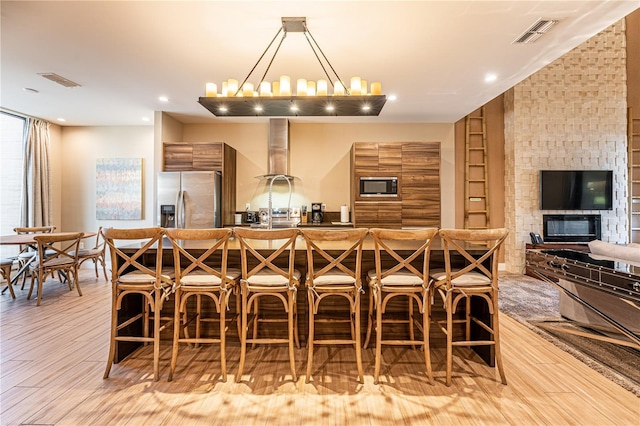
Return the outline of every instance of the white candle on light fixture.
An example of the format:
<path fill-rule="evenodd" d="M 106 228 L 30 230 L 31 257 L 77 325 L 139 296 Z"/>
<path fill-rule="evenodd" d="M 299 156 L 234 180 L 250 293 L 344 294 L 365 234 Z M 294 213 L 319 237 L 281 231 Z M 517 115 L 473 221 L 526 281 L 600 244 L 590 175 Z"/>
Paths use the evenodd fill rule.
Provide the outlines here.
<path fill-rule="evenodd" d="M 260 96 L 272 96 L 271 90 L 271 86 L 270 82 L 266 82 L 264 81 L 260 83 Z"/>
<path fill-rule="evenodd" d="M 272 88 L 273 96 L 280 96 L 280 82 L 278 81 L 274 81 L 272 84 Z"/>
<path fill-rule="evenodd" d="M 367 95 L 367 80 L 361 80 L 361 95 Z"/>
<path fill-rule="evenodd" d="M 328 94 L 327 89 L 328 91 L 328 85 L 327 80 L 321 79 L 317 81 L 317 90 L 316 92 L 318 96 L 327 96 Z"/>
<path fill-rule="evenodd" d="M 338 81 L 337 80 L 334 84 L 334 90 L 333 92 L 334 96 L 344 96 L 345 92 L 342 82 Z"/>
<path fill-rule="evenodd" d="M 222 83 L 222 91 L 221 93 L 223 97 L 228 97 L 228 82 L 226 81 Z"/>
<path fill-rule="evenodd" d="M 307 80 L 307 96 L 315 96 L 316 94 L 316 82 L 314 81 L 309 80 L 308 82 Z"/>
<path fill-rule="evenodd" d="M 357 76 L 351 78 L 350 90 L 350 94 L 353 95 L 361 95 L 361 78 Z"/>
<path fill-rule="evenodd" d="M 307 80 L 302 78 L 298 79 L 297 80 L 297 93 L 296 91 L 297 96 L 307 96 Z"/>
<path fill-rule="evenodd" d="M 253 95 L 254 87 L 252 83 L 246 82 L 245 82 L 242 89 L 243 97 L 252 97 Z"/>
<path fill-rule="evenodd" d="M 228 94 L 229 98 L 235 96 L 238 91 L 238 80 L 234 79 L 229 79 L 227 82 Z"/>
<path fill-rule="evenodd" d="M 217 97 L 217 85 L 214 83 L 206 83 L 206 97 Z"/>
<path fill-rule="evenodd" d="M 372 82 L 371 85 L 371 95 L 382 95 L 381 84 L 380 82 Z"/>
<path fill-rule="evenodd" d="M 280 96 L 291 96 L 291 92 L 290 77 L 285 75 L 280 76 Z"/>

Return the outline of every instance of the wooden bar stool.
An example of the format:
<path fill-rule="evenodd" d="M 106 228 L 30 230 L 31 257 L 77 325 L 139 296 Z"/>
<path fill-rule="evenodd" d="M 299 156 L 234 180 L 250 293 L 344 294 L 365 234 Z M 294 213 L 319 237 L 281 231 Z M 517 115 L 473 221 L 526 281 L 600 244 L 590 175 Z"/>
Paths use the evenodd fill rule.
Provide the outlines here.
<path fill-rule="evenodd" d="M 273 230 L 265 230 L 236 227 L 234 233 L 240 243 L 242 268 L 241 289 L 242 298 L 241 307 L 241 350 L 240 361 L 236 381 L 241 381 L 245 360 L 247 343 L 287 343 L 289 348 L 290 367 L 293 381 L 298 381 L 295 368 L 294 345 L 299 348 L 299 343 L 297 327 L 297 312 L 296 297 L 301 273 L 294 266 L 295 245 L 299 230 L 292 228 Z M 286 319 L 269 319 L 260 317 L 259 306 L 259 300 L 269 295 L 281 301 L 287 315 Z M 264 321 L 270 324 L 279 322 L 287 324 L 288 338 L 267 337 L 258 337 L 258 324 Z M 253 336 L 247 339 L 247 335 L 249 326 L 253 326 Z M 249 312 L 253 310 L 251 321 L 249 321 Z M 268 249 L 268 254 L 261 250 Z M 285 255 L 279 259 L 281 254 Z"/>
<path fill-rule="evenodd" d="M 447 317 L 445 327 L 438 321 L 439 328 L 447 335 L 446 385 L 450 387 L 452 371 L 452 352 L 454 346 L 493 345 L 495 350 L 495 361 L 503 384 L 507 384 L 501 357 L 499 332 L 498 289 L 498 278 L 499 250 L 509 231 L 502 228 L 481 230 L 441 229 L 439 232 L 444 248 L 445 269 L 431 270 L 431 277 L 434 281 L 431 290 L 439 293 L 443 301 Z M 471 314 L 471 297 L 479 297 L 487 302 L 491 322 L 487 323 Z M 471 340 L 471 325 L 472 321 L 491 335 L 491 340 Z M 453 341 L 453 326 L 458 323 L 465 324 L 465 340 Z M 452 318 L 461 299 L 466 302 L 465 318 L 457 321 Z M 486 248 L 482 255 L 472 255 L 470 247 Z"/>
<path fill-rule="evenodd" d="M 173 324 L 173 318 L 161 318 L 161 312 L 163 303 L 171 294 L 173 287 L 174 267 L 163 268 L 162 261 L 164 229 L 157 227 L 145 228 L 121 229 L 108 228 L 103 229 L 103 234 L 110 251 L 112 266 L 112 309 L 110 347 L 107 364 L 104 375 L 104 379 L 108 378 L 112 364 L 117 362 L 117 342 L 126 342 L 149 343 L 153 344 L 153 372 L 155 381 L 159 380 L 159 368 L 160 334 L 166 327 Z M 137 294 L 143 297 L 140 312 L 128 318 L 118 318 L 125 296 Z M 121 335 L 120 331 L 141 320 L 142 336 Z M 140 247 L 132 254 L 128 254 L 121 250 L 120 244 L 132 244 L 134 240 Z M 148 251 L 153 248 L 157 249 L 152 266 L 143 265 L 150 259 L 144 259 Z M 153 334 L 149 334 L 149 321 L 153 321 Z M 160 323 L 164 320 L 165 324 Z"/>
<path fill-rule="evenodd" d="M 398 230 L 374 228 L 369 231 L 374 240 L 375 269 L 368 272 L 368 280 L 370 288 L 369 319 L 365 348 L 367 348 L 373 327 L 376 332 L 376 345 L 374 383 L 378 383 L 382 354 L 382 345 L 419 345 L 423 347 L 428 380 L 432 382 L 432 371 L 430 359 L 429 336 L 430 327 L 429 270 L 430 246 L 438 231 L 434 228 L 415 230 Z M 385 318 L 384 314 L 391 299 L 402 296 L 408 297 L 408 310 L 406 318 Z M 409 327 L 409 339 L 385 339 L 383 333 L 383 323 L 407 323 Z M 416 339 L 414 332 L 414 323 L 422 333 L 422 339 Z M 421 318 L 414 316 L 414 301 L 416 301 Z"/>
<path fill-rule="evenodd" d="M 171 366 L 168 381 L 172 380 L 177 363 L 179 344 L 184 343 L 198 345 L 202 343 L 211 344 L 220 343 L 222 381 L 226 381 L 226 335 L 227 327 L 226 312 L 229 293 L 234 290 L 240 276 L 240 269 L 227 269 L 228 243 L 232 233 L 231 229 L 216 229 L 166 229 L 167 235 L 172 244 L 175 273 L 175 302 L 174 331 Z M 202 323 L 219 322 L 219 338 L 201 337 Z M 202 297 L 208 297 L 214 305 L 219 316 L 203 317 L 202 304 Z M 182 243 L 196 241 L 206 243 L 207 247 L 203 249 L 202 254 L 194 255 L 185 248 Z M 189 316 L 188 302 L 190 298 L 195 298 L 195 311 Z M 188 326 L 194 322 L 195 335 L 190 338 Z M 185 337 L 180 337 L 182 329 Z"/>
<path fill-rule="evenodd" d="M 309 331 L 306 382 L 309 383 L 313 364 L 314 344 L 322 345 L 351 344 L 355 345 L 357 369 L 360 383 L 364 383 L 361 352 L 360 305 L 360 295 L 363 291 L 361 279 L 362 248 L 364 240 L 368 234 L 368 229 L 337 230 L 305 229 L 302 233 L 306 241 L 307 253 L 307 273 L 306 280 L 309 308 Z M 318 316 L 319 304 L 325 299 L 331 297 L 345 298 L 349 304 L 349 317 L 345 319 L 323 318 Z M 315 339 L 315 326 L 316 322 L 330 323 L 345 322 L 350 324 L 351 339 Z"/>

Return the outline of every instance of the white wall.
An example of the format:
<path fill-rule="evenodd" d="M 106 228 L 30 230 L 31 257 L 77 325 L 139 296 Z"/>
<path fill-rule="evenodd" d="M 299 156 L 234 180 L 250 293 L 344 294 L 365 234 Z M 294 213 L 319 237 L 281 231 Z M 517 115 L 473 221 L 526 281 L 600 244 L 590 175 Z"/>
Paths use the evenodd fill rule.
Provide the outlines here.
<path fill-rule="evenodd" d="M 328 211 L 339 211 L 342 204 L 349 204 L 350 190 L 350 150 L 353 142 L 441 142 L 441 214 L 443 227 L 455 227 L 454 204 L 454 123 L 422 124 L 418 123 L 328 124 L 302 123 L 290 120 L 290 173 L 298 178 L 294 182 L 293 206 L 304 204 L 310 206 L 312 202 L 325 202 Z M 256 124 L 183 124 L 183 142 L 224 142 L 237 150 L 237 190 L 236 209 L 242 211 L 248 202 L 253 210 L 268 206 L 268 188 L 266 180 L 255 179 L 267 172 L 267 150 L 269 126 L 267 122 Z M 274 187 L 274 207 L 286 206 L 289 187 L 285 184 Z"/>
<path fill-rule="evenodd" d="M 154 225 L 155 169 L 159 170 L 158 139 L 153 126 L 130 127 L 63 127 L 61 147 L 61 202 L 61 230 L 95 230 L 99 226 L 130 227 Z M 442 227 L 454 227 L 454 157 L 454 124 L 301 124 L 293 122 L 291 126 L 291 172 L 302 179 L 296 182 L 292 206 L 319 201 L 325 202 L 329 211 L 339 211 L 340 205 L 349 202 L 349 151 L 354 141 L 441 141 Z M 237 210 L 243 210 L 246 202 L 251 203 L 251 208 L 256 209 L 267 203 L 267 189 L 264 181 L 254 177 L 266 173 L 267 154 L 268 122 L 263 124 L 183 125 L 183 138 L 185 142 L 225 142 L 237 150 Z M 144 219 L 140 221 L 97 221 L 95 210 L 95 167 L 97 158 L 112 158 L 116 157 L 143 158 L 144 179 L 143 186 Z M 286 203 L 285 186 L 275 188 L 274 205 Z"/>
<path fill-rule="evenodd" d="M 62 131 L 60 175 L 62 188 L 60 197 L 61 205 L 61 231 L 96 231 L 99 226 L 127 227 L 125 228 L 152 226 L 154 222 L 153 218 L 154 204 L 154 126 L 139 126 L 117 127 L 63 127 Z M 95 207 L 96 193 L 95 179 L 96 173 L 96 162 L 97 158 L 143 158 L 143 220 L 97 220 Z"/>

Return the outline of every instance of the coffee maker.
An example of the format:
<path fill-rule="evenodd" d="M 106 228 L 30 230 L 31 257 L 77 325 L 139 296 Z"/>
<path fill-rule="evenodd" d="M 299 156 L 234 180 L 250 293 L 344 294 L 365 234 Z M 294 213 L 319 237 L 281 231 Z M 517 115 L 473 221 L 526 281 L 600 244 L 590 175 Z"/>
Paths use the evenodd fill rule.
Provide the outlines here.
<path fill-rule="evenodd" d="M 324 218 L 324 215 L 322 209 L 322 204 L 323 203 L 320 202 L 316 203 L 312 203 L 311 214 L 312 223 L 322 223 Z"/>

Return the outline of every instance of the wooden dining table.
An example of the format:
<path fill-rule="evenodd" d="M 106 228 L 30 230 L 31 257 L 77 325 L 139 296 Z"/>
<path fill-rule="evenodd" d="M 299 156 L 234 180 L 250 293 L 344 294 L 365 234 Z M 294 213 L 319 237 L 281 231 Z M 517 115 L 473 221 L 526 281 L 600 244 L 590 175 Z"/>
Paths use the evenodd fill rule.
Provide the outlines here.
<path fill-rule="evenodd" d="M 0 245 L 24 245 L 29 246 L 32 250 L 37 251 L 37 242 L 34 237 L 39 233 L 28 233 L 26 234 L 16 234 L 0 235 Z M 36 258 L 36 256 L 31 256 L 11 279 L 12 286 L 19 278 L 25 274 L 31 264 Z M 52 233 L 46 233 L 46 235 L 61 236 L 72 235 L 78 232 L 54 232 Z M 93 237 L 98 234 L 95 232 L 83 232 L 83 239 Z M 4 294 L 8 288 L 6 285 L 2 290 L 0 294 Z"/>

